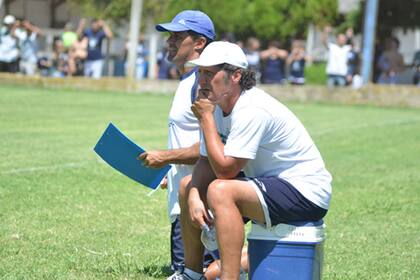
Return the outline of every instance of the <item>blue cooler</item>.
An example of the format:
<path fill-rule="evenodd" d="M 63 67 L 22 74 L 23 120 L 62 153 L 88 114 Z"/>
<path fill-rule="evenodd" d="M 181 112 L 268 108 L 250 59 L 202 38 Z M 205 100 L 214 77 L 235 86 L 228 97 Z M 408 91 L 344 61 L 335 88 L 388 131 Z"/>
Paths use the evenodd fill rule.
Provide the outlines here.
<path fill-rule="evenodd" d="M 253 223 L 248 238 L 249 270 L 249 279 L 254 280 L 317 280 L 321 279 L 323 258 L 323 242 L 325 237 L 324 230 L 325 226 L 322 220 L 315 222 L 295 222 L 287 224 L 279 224 L 271 228 L 267 229 L 260 225 Z"/>

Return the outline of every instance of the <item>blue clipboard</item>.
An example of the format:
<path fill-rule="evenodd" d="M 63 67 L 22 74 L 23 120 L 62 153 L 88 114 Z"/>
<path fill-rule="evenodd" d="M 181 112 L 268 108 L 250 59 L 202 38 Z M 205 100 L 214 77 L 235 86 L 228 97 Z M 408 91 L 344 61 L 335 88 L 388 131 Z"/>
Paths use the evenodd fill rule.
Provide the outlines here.
<path fill-rule="evenodd" d="M 137 159 L 138 155 L 144 152 L 144 150 L 133 142 L 120 131 L 117 127 L 110 123 L 94 148 L 94 151 L 106 162 L 111 166 L 123 174 L 145 186 L 154 189 L 158 187 L 160 183 L 171 167 L 170 165 L 158 169 L 146 167 Z"/>

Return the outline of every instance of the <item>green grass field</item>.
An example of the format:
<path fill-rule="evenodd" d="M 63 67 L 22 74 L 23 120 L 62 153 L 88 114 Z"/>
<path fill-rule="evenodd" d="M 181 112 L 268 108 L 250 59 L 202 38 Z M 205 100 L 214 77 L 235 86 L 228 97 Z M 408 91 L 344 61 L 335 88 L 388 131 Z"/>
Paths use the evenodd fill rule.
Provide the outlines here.
<path fill-rule="evenodd" d="M 91 92 L 0 86 L 0 279 L 164 279 L 168 275 L 170 226 L 166 214 L 166 194 L 161 190 L 148 197 L 149 190 L 124 177 L 100 161 L 92 149 L 110 120 L 130 137 L 147 149 L 164 148 L 166 144 L 166 120 L 171 100 L 171 96 Z M 410 109 L 287 103 L 305 124 L 318 146 L 334 178 L 332 205 L 326 219 L 328 237 L 325 248 L 324 279 L 420 279 L 420 110 Z"/>

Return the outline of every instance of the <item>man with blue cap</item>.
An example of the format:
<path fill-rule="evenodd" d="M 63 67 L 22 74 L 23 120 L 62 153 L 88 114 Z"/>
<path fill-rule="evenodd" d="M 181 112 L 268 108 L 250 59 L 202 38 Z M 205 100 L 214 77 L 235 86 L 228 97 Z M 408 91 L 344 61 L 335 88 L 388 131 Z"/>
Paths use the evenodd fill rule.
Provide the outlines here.
<path fill-rule="evenodd" d="M 161 32 L 169 32 L 170 36 L 167 40 L 168 48 L 168 59 L 176 65 L 178 71 L 181 76 L 179 85 L 176 91 L 169 114 L 168 125 L 168 150 L 150 151 L 144 153 L 139 156 L 146 166 L 158 168 L 168 164 L 173 165 L 167 176 L 168 200 L 168 213 L 172 224 L 171 229 L 171 268 L 176 273 L 167 279 L 188 279 L 188 270 L 184 271 L 184 246 L 181 235 L 180 214 L 180 208 L 178 200 L 178 192 L 180 181 L 183 177 L 191 174 L 195 163 L 199 157 L 199 123 L 191 110 L 191 106 L 196 98 L 198 83 L 198 72 L 197 67 L 185 66 L 186 62 L 198 58 L 205 47 L 215 39 L 215 33 L 214 26 L 210 18 L 204 12 L 193 10 L 185 10 L 176 15 L 171 22 L 156 25 L 156 29 Z M 205 259 L 211 260 L 206 254 Z"/>

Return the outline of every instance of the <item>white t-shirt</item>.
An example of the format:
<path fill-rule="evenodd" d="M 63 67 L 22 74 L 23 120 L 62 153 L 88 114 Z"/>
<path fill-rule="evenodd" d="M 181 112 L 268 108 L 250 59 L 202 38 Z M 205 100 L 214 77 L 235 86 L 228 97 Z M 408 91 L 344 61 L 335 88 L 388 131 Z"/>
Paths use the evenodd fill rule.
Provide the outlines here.
<path fill-rule="evenodd" d="M 351 49 L 351 45 L 344 45 L 341 47 L 336 44 L 332 43 L 328 43 L 328 60 L 327 64 L 326 73 L 330 75 L 335 75 L 346 76 L 348 72 L 348 55 Z"/>
<path fill-rule="evenodd" d="M 0 30 L 0 61 L 2 62 L 9 63 L 13 62 L 17 60 L 19 56 L 18 41 L 18 39 L 12 36 L 4 26 Z"/>
<path fill-rule="evenodd" d="M 284 179 L 290 183 L 304 196 L 309 200 L 324 209 L 328 209 L 331 193 L 331 175 L 326 169 L 324 163 L 318 150 L 311 138 L 302 124 L 288 108 L 260 89 L 255 88 L 243 92 L 234 107 L 230 115 L 224 117 L 221 110 L 218 106 L 214 115 L 219 134 L 225 144 L 224 151 L 225 156 L 250 159 L 244 168 L 245 175 L 249 177 L 278 177 Z M 204 156 L 208 156 L 203 139 L 200 146 L 200 153 Z"/>
<path fill-rule="evenodd" d="M 192 69 L 192 71 L 182 76 L 171 106 L 168 122 L 168 149 L 188 148 L 199 141 L 199 124 L 197 119 L 191 110 L 192 101 L 195 97 L 196 90 L 198 85 L 198 71 Z M 167 175 L 168 181 L 168 212 L 171 222 L 174 222 L 176 216 L 180 214 L 180 208 L 178 200 L 178 192 L 180 181 L 183 177 L 192 174 L 193 169 L 193 165 L 184 165 L 174 164 Z"/>

